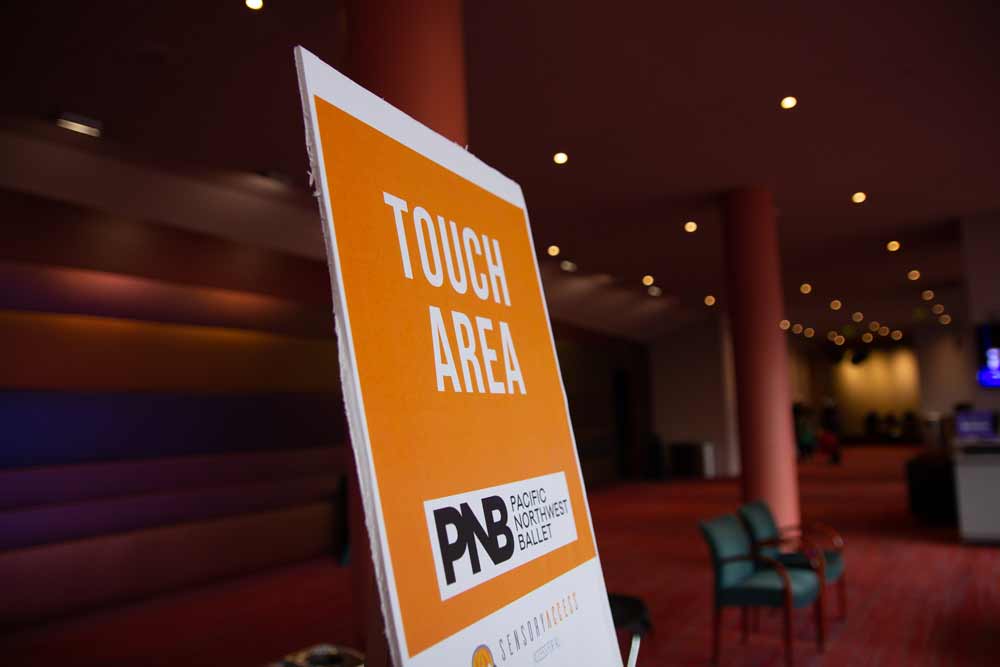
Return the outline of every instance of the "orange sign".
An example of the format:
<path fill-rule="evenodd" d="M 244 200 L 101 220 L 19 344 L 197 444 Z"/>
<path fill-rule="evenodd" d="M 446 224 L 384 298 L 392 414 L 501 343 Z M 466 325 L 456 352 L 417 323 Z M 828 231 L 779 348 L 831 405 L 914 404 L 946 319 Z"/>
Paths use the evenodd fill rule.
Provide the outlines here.
<path fill-rule="evenodd" d="M 420 656 L 464 656 L 461 663 L 488 664 L 502 653 L 505 665 L 528 661 L 556 631 L 551 618 L 538 624 L 539 610 L 551 608 L 568 628 L 572 609 L 587 605 L 613 643 L 593 533 L 523 199 L 518 187 L 464 151 L 362 90 L 302 50 L 297 52 L 334 287 L 345 395 L 376 561 L 396 663 L 418 665 Z M 583 590 L 573 581 L 521 610 L 516 604 L 588 564 L 599 582 L 586 581 L 587 603 L 578 602 Z M 463 642 L 455 639 L 479 625 L 483 636 Z M 504 609 L 514 614 L 504 626 Z"/>

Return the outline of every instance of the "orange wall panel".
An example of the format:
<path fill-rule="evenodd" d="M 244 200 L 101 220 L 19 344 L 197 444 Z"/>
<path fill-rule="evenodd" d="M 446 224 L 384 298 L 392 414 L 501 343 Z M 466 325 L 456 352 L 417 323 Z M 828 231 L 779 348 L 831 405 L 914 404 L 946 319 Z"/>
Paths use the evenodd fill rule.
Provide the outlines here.
<path fill-rule="evenodd" d="M 52 389 L 86 391 L 272 392 L 339 392 L 340 385 L 336 342 L 222 328 L 144 322 L 91 316 L 46 314 L 0 310 L 0 389 Z"/>

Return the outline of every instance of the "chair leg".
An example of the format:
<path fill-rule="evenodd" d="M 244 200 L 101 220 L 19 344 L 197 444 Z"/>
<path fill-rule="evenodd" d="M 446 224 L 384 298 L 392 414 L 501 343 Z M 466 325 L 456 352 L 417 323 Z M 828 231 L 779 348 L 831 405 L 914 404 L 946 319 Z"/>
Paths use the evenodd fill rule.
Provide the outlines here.
<path fill-rule="evenodd" d="M 743 645 L 748 644 L 750 627 L 749 619 L 750 609 L 749 607 L 744 606 L 740 608 L 741 610 L 742 641 Z"/>
<path fill-rule="evenodd" d="M 792 606 L 790 601 L 785 603 L 784 614 L 784 631 L 786 667 L 794 667 L 794 660 L 792 638 L 793 634 L 792 629 Z"/>
<path fill-rule="evenodd" d="M 824 606 L 824 597 L 821 591 L 814 604 L 815 622 L 816 626 L 818 651 L 821 653 L 825 651 L 825 640 L 826 628 Z"/>
<path fill-rule="evenodd" d="M 846 574 L 842 573 L 838 582 L 839 612 L 841 619 L 846 619 L 847 613 L 847 601 L 846 578 Z"/>
<path fill-rule="evenodd" d="M 722 609 L 720 606 L 716 605 L 713 612 L 713 641 L 712 664 L 717 665 L 720 659 L 721 639 L 721 631 Z"/>

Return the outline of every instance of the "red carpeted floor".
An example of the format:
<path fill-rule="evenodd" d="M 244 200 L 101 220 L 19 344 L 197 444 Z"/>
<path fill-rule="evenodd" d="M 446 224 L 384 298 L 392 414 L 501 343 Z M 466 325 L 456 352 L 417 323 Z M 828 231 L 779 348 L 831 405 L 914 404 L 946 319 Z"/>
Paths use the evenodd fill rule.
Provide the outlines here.
<path fill-rule="evenodd" d="M 831 622 L 826 654 L 816 653 L 811 618 L 806 610 L 795 615 L 798 665 L 908 667 L 1000 665 L 1000 548 L 960 546 L 954 531 L 921 527 L 907 515 L 903 467 L 910 449 L 849 448 L 842 467 L 810 462 L 801 468 L 803 516 L 836 525 L 848 538 L 849 619 Z M 314 642 L 349 642 L 355 628 L 346 571 L 327 561 L 315 561 L 277 571 L 16 632 L 0 639 L 0 664 L 21 666 L 212 665 L 258 665 Z M 624 485 L 595 492 L 590 496 L 608 589 L 645 598 L 656 628 L 642 645 L 640 666 L 708 665 L 711 576 L 706 551 L 696 526 L 697 519 L 735 510 L 740 496 L 736 481 Z M 736 611 L 726 621 L 722 665 L 754 667 L 782 666 L 780 617 L 763 614 L 760 631 L 741 646 Z"/>

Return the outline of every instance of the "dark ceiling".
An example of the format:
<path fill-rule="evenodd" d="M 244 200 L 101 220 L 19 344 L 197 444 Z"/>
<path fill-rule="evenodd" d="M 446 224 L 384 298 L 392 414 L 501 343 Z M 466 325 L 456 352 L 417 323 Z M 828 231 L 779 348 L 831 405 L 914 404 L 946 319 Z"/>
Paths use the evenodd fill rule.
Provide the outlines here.
<path fill-rule="evenodd" d="M 607 3 L 579 0 L 572 2 L 466 2 L 470 150 L 523 185 L 539 247 L 557 242 L 582 270 L 573 277 L 546 268 L 553 299 L 580 280 L 616 296 L 611 312 L 629 304 L 665 322 L 700 316 L 702 296 L 714 292 L 724 304 L 718 202 L 726 190 L 756 183 L 773 189 L 778 208 L 789 317 L 821 329 L 840 323 L 852 309 L 908 327 L 922 288 L 933 285 L 960 310 L 962 274 L 957 219 L 974 212 L 1000 208 L 1000 134 L 995 117 L 1000 110 L 1000 3 L 981 0 L 952 1 Z M 301 181 L 307 169 L 291 46 L 300 43 L 336 67 L 345 61 L 348 20 L 335 2 L 266 0 L 263 12 L 249 12 L 240 0 L 183 2 L 15 3 L 0 9 L 3 115 L 37 119 L 71 110 L 103 121 L 107 140 L 152 161 L 240 171 L 276 170 Z M 638 279 L 651 272 L 669 297 L 651 309 Z M 796 95 L 800 105 L 788 112 L 777 107 L 783 95 Z M 844 312 L 833 314 L 824 305 L 834 296 L 846 302 Z M 870 199 L 858 207 L 849 201 L 854 190 L 866 190 Z M 550 156 L 561 149 L 571 156 L 566 166 L 555 166 Z M 904 250 L 891 255 L 883 249 L 889 239 L 901 240 Z M 681 227 L 688 218 L 699 221 L 699 232 L 685 235 Z M 905 279 L 910 267 L 923 271 L 918 285 Z M 808 298 L 796 289 L 806 279 L 816 288 Z M 635 335 L 650 323 L 638 317 Z"/>

